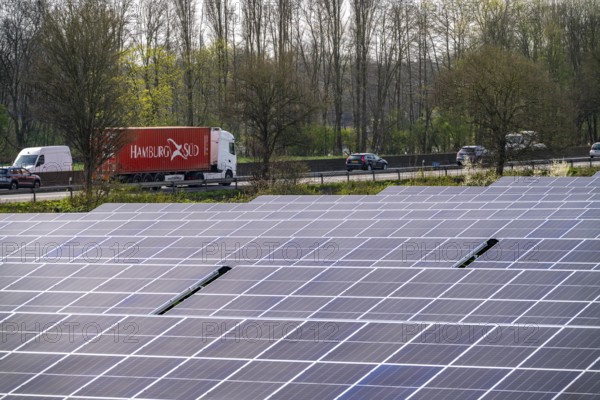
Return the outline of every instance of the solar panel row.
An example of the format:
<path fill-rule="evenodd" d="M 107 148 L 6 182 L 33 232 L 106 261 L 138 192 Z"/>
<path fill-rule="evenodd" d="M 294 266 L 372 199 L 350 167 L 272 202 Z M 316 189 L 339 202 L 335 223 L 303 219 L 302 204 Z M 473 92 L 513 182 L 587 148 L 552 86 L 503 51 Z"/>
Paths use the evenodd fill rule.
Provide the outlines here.
<path fill-rule="evenodd" d="M 512 326 L 475 324 L 433 324 L 251 319 L 205 319 L 201 318 L 104 316 L 75 315 L 17 314 L 4 319 L 1 323 L 35 327 L 42 320 L 49 327 L 41 332 L 31 329 L 27 341 L 14 340 L 15 335 L 10 335 L 2 350 L 11 352 L 4 357 L 1 368 L 0 390 L 17 394 L 39 394 L 59 396 L 90 396 L 124 398 L 241 398 L 255 392 L 258 398 L 304 398 L 308 395 L 321 395 L 327 398 L 370 398 L 383 390 L 396 399 L 414 393 L 420 388 L 418 397 L 454 396 L 463 391 L 475 391 L 471 396 L 479 397 L 489 391 L 488 396 L 528 398 L 544 393 L 544 397 L 564 392 L 565 396 L 577 394 L 597 394 L 598 358 L 600 354 L 598 328 L 541 327 L 523 326 L 518 331 Z M 66 326 L 72 327 L 68 336 L 55 334 Z"/>
<path fill-rule="evenodd" d="M 0 215 L 0 396 L 5 399 L 40 397 L 48 398 L 245 399 L 251 398 L 430 399 L 441 398 L 596 399 L 600 392 L 600 194 L 597 176 L 590 178 L 503 178 L 490 187 L 390 187 L 377 196 L 263 196 L 247 204 L 106 204 L 90 214 Z M 158 307 L 194 285 L 225 264 L 234 268 L 160 316 L 149 315 Z M 492 237 L 500 241 L 465 268 L 451 268 Z"/>

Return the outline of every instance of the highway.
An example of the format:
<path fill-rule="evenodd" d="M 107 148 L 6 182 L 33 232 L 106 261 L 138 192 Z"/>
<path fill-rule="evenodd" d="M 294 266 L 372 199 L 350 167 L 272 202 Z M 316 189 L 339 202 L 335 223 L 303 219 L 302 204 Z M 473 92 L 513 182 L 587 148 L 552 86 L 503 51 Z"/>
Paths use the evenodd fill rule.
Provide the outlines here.
<path fill-rule="evenodd" d="M 354 171 L 348 172 L 344 170 L 308 174 L 300 180 L 301 183 L 316 184 L 352 181 L 395 180 L 409 179 L 422 176 L 456 176 L 486 171 L 486 168 L 463 167 L 458 169 L 456 165 L 447 165 L 435 168 L 429 167 L 421 168 L 391 168 L 387 170 L 367 171 Z M 22 202 L 34 200 L 34 195 L 31 189 L 20 189 L 16 191 L 10 191 L 6 189 L 0 189 L 0 203 L 7 202 Z M 71 192 L 65 186 L 57 188 L 55 192 L 51 187 L 43 187 L 39 192 L 35 193 L 35 200 L 55 200 L 70 196 Z M 180 186 L 176 190 L 197 191 L 228 189 L 235 189 L 235 184 L 224 186 L 209 182 L 210 184 L 197 187 Z M 591 165 L 600 166 L 600 159 L 579 158 L 562 161 L 572 162 L 573 166 L 581 166 L 585 167 Z M 250 185 L 248 177 L 239 177 L 237 187 Z M 542 164 L 542 160 L 537 160 L 536 168 L 547 168 L 550 164 Z M 530 166 L 515 166 L 514 169 L 521 169 L 530 168 Z M 162 191 L 172 191 L 172 188 L 162 187 Z M 504 169 L 508 172 L 512 168 L 508 167 Z"/>
<path fill-rule="evenodd" d="M 20 189 L 16 191 L 12 192 L 8 190 L 0 189 L 0 203 L 9 202 L 22 202 L 33 201 L 34 196 L 31 189 Z M 70 196 L 70 192 L 63 189 L 59 191 L 53 191 L 41 192 L 35 193 L 36 201 L 47 200 L 56 200 L 64 198 Z M 51 188 L 45 188 L 49 190 Z"/>

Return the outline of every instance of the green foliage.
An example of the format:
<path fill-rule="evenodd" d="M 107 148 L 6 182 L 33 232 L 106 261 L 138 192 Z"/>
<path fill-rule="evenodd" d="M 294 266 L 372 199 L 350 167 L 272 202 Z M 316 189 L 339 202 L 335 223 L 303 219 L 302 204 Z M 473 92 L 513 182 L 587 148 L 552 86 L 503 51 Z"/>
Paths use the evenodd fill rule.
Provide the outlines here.
<path fill-rule="evenodd" d="M 571 69 L 568 63 L 566 49 L 564 45 L 565 31 L 560 22 L 557 14 L 553 13 L 546 21 L 544 28 L 544 34 L 547 39 L 546 45 L 541 56 L 541 60 L 549 71 L 554 80 L 558 82 L 562 85 L 566 85 L 570 83 Z"/>
<path fill-rule="evenodd" d="M 464 176 L 421 176 L 416 178 L 400 181 L 400 184 L 404 186 L 408 185 L 413 186 L 461 186 L 464 182 Z"/>
<path fill-rule="evenodd" d="M 40 37 L 40 61 L 35 65 L 36 88 L 42 100 L 39 104 L 43 110 L 43 115 L 58 130 L 64 133 L 66 141 L 81 157 L 85 165 L 84 183 L 87 191 L 92 189 L 94 173 L 122 143 L 122 133 L 117 128 L 109 134 L 104 133 L 107 128 L 124 126 L 126 114 L 125 99 L 126 90 L 120 78 L 122 72 L 121 57 L 123 44 L 121 35 L 125 21 L 108 2 L 100 0 L 70 0 L 59 3 L 45 15 L 43 31 Z"/>
<path fill-rule="evenodd" d="M 485 171 L 459 176 L 423 176 L 410 179 L 377 181 L 356 181 L 322 184 L 278 184 L 245 190 L 234 190 L 228 189 L 191 192 L 179 190 L 173 193 L 166 191 L 155 192 L 135 187 L 115 185 L 106 197 L 100 198 L 97 204 L 91 205 L 84 195 L 75 195 L 73 199 L 67 198 L 60 200 L 12 203 L 0 203 L 0 213 L 73 212 L 88 212 L 103 203 L 163 203 L 232 202 L 237 203 L 248 202 L 261 195 L 376 195 L 389 186 L 488 186 L 499 178 L 493 171 Z M 567 176 L 591 176 L 600 171 L 600 167 L 570 167 L 567 172 Z M 504 176 L 533 176 L 533 170 L 529 169 L 522 170 L 511 170 Z"/>
<path fill-rule="evenodd" d="M 227 202 L 236 201 L 239 197 L 241 192 L 227 189 L 192 192 L 181 191 L 171 192 L 159 191 L 161 192 L 155 192 L 148 190 L 134 189 L 132 190 L 124 190 L 111 193 L 106 202 L 115 203 L 184 203 L 207 202 L 211 203 L 220 202 Z"/>
<path fill-rule="evenodd" d="M 287 156 L 294 156 L 298 158 L 305 157 L 310 157 L 310 159 L 332 157 L 339 157 L 345 155 L 340 153 L 339 149 L 335 149 L 335 132 L 334 127 L 327 125 L 316 123 L 312 123 L 301 126 L 297 131 L 295 141 L 290 145 L 283 148 L 281 153 Z M 352 148 L 351 144 L 354 143 L 355 133 L 354 129 L 343 128 L 341 131 L 342 143 Z"/>
<path fill-rule="evenodd" d="M 262 164 L 260 174 L 262 179 L 270 180 L 272 171 L 271 164 L 272 159 L 279 151 L 292 145 L 302 143 L 298 133 L 301 128 L 317 108 L 307 89 L 305 81 L 296 70 L 292 62 L 286 59 L 275 61 L 255 57 L 248 60 L 239 73 L 235 87 L 228 93 L 229 117 L 238 119 L 240 123 L 248 128 L 249 137 L 247 139 L 251 148 L 251 153 L 261 160 Z"/>
<path fill-rule="evenodd" d="M 298 141 L 284 150 L 285 154 L 293 154 L 297 156 L 315 156 L 327 154 L 331 154 L 335 144 L 335 133 L 333 127 L 314 123 L 302 126 L 298 130 Z"/>
<path fill-rule="evenodd" d="M 540 65 L 517 53 L 492 46 L 487 46 L 474 51 L 463 58 L 454 69 L 440 76 L 436 89 L 438 103 L 442 109 L 450 111 L 457 115 L 467 115 L 485 134 L 482 138 L 494 161 L 497 174 L 502 174 L 506 157 L 506 134 L 524 129 L 538 131 L 543 142 L 550 143 L 555 136 L 563 134 L 568 106 L 558 86 Z"/>
<path fill-rule="evenodd" d="M 386 145 L 386 152 L 389 154 L 412 154 L 415 147 L 413 137 L 412 139 L 410 130 L 393 130 L 390 134 L 388 143 Z"/>
<path fill-rule="evenodd" d="M 600 167 L 576 167 L 572 168 L 569 168 L 568 175 L 568 176 L 581 177 L 589 177 L 595 175 L 599 170 L 600 172 Z"/>
<path fill-rule="evenodd" d="M 224 95 L 224 82 L 222 81 L 224 72 L 219 70 L 219 64 L 218 57 L 219 51 L 223 51 L 222 44 L 216 43 L 209 46 L 198 49 L 193 54 L 194 65 L 195 85 L 198 95 L 196 99 L 197 118 L 200 125 L 213 126 L 221 126 L 224 115 L 224 111 L 222 108 L 222 98 Z"/>
<path fill-rule="evenodd" d="M 265 177 L 260 166 L 255 169 L 251 174 L 252 178 L 250 182 L 250 187 L 249 192 L 256 194 L 269 190 L 275 187 L 281 193 L 286 193 L 295 194 L 296 188 L 301 180 L 309 170 L 308 166 L 304 163 L 300 161 L 293 161 L 284 158 L 275 160 L 272 165 L 274 170 L 269 178 Z"/>
<path fill-rule="evenodd" d="M 5 133 L 6 130 L 8 130 L 9 124 L 9 116 L 5 106 L 1 104 L 0 105 L 0 135 Z"/>
<path fill-rule="evenodd" d="M 127 108 L 129 124 L 133 126 L 157 126 L 174 125 L 176 120 L 172 110 L 175 89 L 181 80 L 182 72 L 176 65 L 176 54 L 163 47 L 152 48 L 141 46 L 136 46 L 127 50 L 123 55 L 124 75 L 119 78 L 127 88 L 127 93 L 125 101 Z"/>
<path fill-rule="evenodd" d="M 194 192 L 178 191 L 174 193 L 168 192 L 156 192 L 134 188 L 123 188 L 118 190 L 112 190 L 109 195 L 100 199 L 96 204 L 91 204 L 84 194 L 80 194 L 74 195 L 72 199 L 68 197 L 60 200 L 49 200 L 33 202 L 18 202 L 0 203 L 0 212 L 5 213 L 58 212 L 62 213 L 73 212 L 86 212 L 90 211 L 104 203 L 188 203 L 207 202 L 211 203 L 224 202 L 244 202 L 253 199 L 240 191 L 226 189 Z"/>
<path fill-rule="evenodd" d="M 346 183 L 331 183 L 322 185 L 302 184 L 291 187 L 284 187 L 276 185 L 258 194 L 261 195 L 346 195 L 374 195 L 389 186 L 394 184 L 394 181 L 353 181 Z"/>
<path fill-rule="evenodd" d="M 8 148 L 8 140 L 5 139 L 9 134 L 9 117 L 7 112 L 6 107 L 0 104 L 0 140 L 2 144 L 0 144 L 0 166 L 4 160 L 9 160 L 11 156 L 11 152 Z"/>
<path fill-rule="evenodd" d="M 599 171 L 600 171 L 600 167 L 569 167 L 565 172 L 561 166 L 561 176 L 587 177 L 592 176 Z M 545 169 L 543 174 L 534 169 L 530 168 L 526 168 L 522 169 L 509 170 L 505 171 L 504 176 L 548 176 L 551 169 Z"/>
<path fill-rule="evenodd" d="M 391 131 L 388 142 L 385 144 L 386 154 L 418 154 L 454 151 L 466 144 L 470 144 L 473 134 L 471 121 L 460 113 L 454 113 L 450 110 L 446 111 L 442 110 L 434 110 L 430 126 L 428 126 L 424 118 L 419 118 L 413 125 L 403 129 L 395 129 Z"/>
<path fill-rule="evenodd" d="M 437 139 L 437 150 L 441 152 L 449 152 L 459 150 L 462 146 L 474 143 L 473 140 L 473 127 L 470 121 L 463 115 L 440 111 L 434 114 L 432 123 Z"/>

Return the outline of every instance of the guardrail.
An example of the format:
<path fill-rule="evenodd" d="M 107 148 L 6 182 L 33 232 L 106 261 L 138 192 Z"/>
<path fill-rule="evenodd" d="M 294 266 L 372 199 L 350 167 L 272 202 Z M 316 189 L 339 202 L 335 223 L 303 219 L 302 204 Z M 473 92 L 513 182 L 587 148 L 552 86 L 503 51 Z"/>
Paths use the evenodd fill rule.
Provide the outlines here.
<path fill-rule="evenodd" d="M 536 165 L 547 165 L 552 164 L 558 162 L 564 162 L 568 163 L 573 167 L 574 163 L 578 163 L 589 162 L 589 166 L 592 167 L 596 163 L 600 162 L 599 158 L 595 159 L 591 157 L 577 157 L 573 158 L 564 158 L 560 159 L 556 158 L 552 159 L 523 160 L 515 161 L 510 161 L 504 164 L 512 168 L 516 166 L 521 167 L 526 166 L 530 166 L 534 169 Z"/>
<path fill-rule="evenodd" d="M 174 193 L 177 188 L 186 186 L 189 187 L 208 187 L 209 184 L 223 184 L 225 183 L 234 184 L 235 189 L 238 189 L 238 183 L 249 181 L 251 177 L 236 177 L 225 180 L 221 178 L 198 180 L 180 180 L 174 181 L 152 182 L 130 183 L 126 185 L 140 187 L 144 189 L 159 189 L 163 187 L 171 188 Z"/>
<path fill-rule="evenodd" d="M 72 185 L 53 186 L 33 188 L 21 188 L 14 190 L 6 190 L 0 191 L 0 194 L 5 195 L 15 195 L 32 194 L 32 200 L 34 203 L 37 199 L 37 194 L 46 193 L 57 193 L 62 191 L 66 191 L 70 193 L 71 200 L 73 197 L 73 192 L 83 189 L 83 185 L 74 185 L 70 184 Z"/>
<path fill-rule="evenodd" d="M 481 169 L 461 166 L 454 164 L 446 165 L 422 166 L 395 168 L 390 168 L 383 170 L 362 171 L 364 170 L 346 171 L 318 172 L 303 174 L 299 179 L 323 184 L 330 178 L 336 178 L 345 177 L 348 183 L 355 178 L 363 180 L 367 176 L 374 181 L 380 176 L 393 174 L 397 180 L 413 178 L 417 173 L 427 173 L 431 174 L 436 172 L 441 176 L 448 176 L 450 170 L 455 175 L 468 173 Z M 253 181 L 251 176 L 239 176 L 228 180 L 220 179 L 187 180 L 164 182 L 151 182 L 131 183 L 126 185 L 157 190 L 163 187 L 170 188 L 173 192 L 182 187 L 202 187 L 207 188 L 209 184 L 218 184 L 229 183 L 234 185 L 235 189 L 239 189 L 238 184 Z M 507 162 L 504 168 L 533 168 L 550 165 L 557 162 L 565 162 L 573 166 L 577 163 L 589 163 L 589 166 L 600 165 L 600 158 L 579 157 L 564 159 L 548 159 L 513 161 Z M 53 192 L 68 191 L 72 199 L 74 192 L 82 189 L 83 185 L 61 185 L 27 189 L 23 188 L 11 191 L 1 191 L 0 194 L 19 194 L 32 193 L 32 201 L 36 201 L 36 194 Z"/>
<path fill-rule="evenodd" d="M 411 177 L 402 176 L 404 174 L 429 173 L 438 172 L 440 176 L 448 176 L 450 171 L 455 171 L 453 175 L 460 175 L 474 171 L 481 170 L 477 165 L 470 166 L 459 166 L 456 164 L 447 164 L 449 165 L 421 166 L 397 168 L 389 168 L 385 170 L 381 170 L 363 171 L 364 170 L 348 171 L 322 172 L 307 174 L 304 177 L 315 179 L 323 185 L 328 177 L 345 177 L 348 182 L 354 177 L 370 175 L 374 181 L 377 180 L 377 176 L 381 174 L 396 174 L 398 180 Z M 548 166 L 557 162 L 564 162 L 569 163 L 572 168 L 575 163 L 589 163 L 590 168 L 595 164 L 600 166 L 600 158 L 578 157 L 579 158 L 557 159 L 544 159 L 516 161 L 510 161 L 505 163 L 505 169 L 526 168 L 534 169 L 541 166 Z"/>
<path fill-rule="evenodd" d="M 326 178 L 339 177 L 346 177 L 346 181 L 349 183 L 352 177 L 371 176 L 373 181 L 377 180 L 377 176 L 382 175 L 387 175 L 392 174 L 397 175 L 397 179 L 400 180 L 403 178 L 403 174 L 414 174 L 424 172 L 439 172 L 439 173 L 447 176 L 449 170 L 459 170 L 462 168 L 457 165 L 440 165 L 438 166 L 406 167 L 398 168 L 388 168 L 384 170 L 363 170 L 343 171 L 321 172 L 309 174 L 305 174 L 304 178 L 310 178 L 319 180 L 321 184 L 324 184 Z"/>

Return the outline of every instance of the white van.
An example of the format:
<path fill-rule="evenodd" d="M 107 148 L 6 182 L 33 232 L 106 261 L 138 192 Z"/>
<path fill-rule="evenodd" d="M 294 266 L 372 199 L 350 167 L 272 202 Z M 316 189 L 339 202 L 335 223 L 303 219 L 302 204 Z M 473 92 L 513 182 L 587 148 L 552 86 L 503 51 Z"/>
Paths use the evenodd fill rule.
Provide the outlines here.
<path fill-rule="evenodd" d="M 24 168 L 33 173 L 55 172 L 68 171 L 72 171 L 72 159 L 70 150 L 68 146 L 48 146 L 44 147 L 35 147 L 22 149 L 12 165 Z"/>

